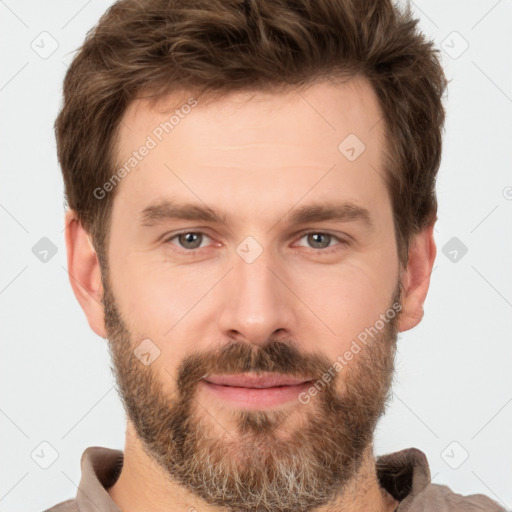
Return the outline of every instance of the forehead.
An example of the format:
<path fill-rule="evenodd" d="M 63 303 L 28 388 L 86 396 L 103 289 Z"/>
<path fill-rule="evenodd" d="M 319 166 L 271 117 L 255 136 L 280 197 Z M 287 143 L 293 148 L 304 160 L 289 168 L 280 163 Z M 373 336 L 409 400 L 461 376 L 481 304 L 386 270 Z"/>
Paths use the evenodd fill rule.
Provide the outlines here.
<path fill-rule="evenodd" d="M 212 100 L 181 91 L 167 95 L 153 105 L 143 98 L 132 102 L 125 113 L 120 126 L 117 150 L 117 165 L 128 169 L 116 192 L 138 205 L 163 195 L 165 188 L 187 194 L 190 198 L 211 197 L 215 195 L 228 206 L 230 195 L 264 198 L 270 187 L 275 190 L 267 197 L 275 203 L 276 189 L 284 191 L 289 200 L 297 199 L 314 186 L 317 192 L 344 184 L 345 192 L 358 202 L 357 191 L 365 189 L 368 201 L 384 187 L 383 152 L 385 148 L 384 124 L 378 101 L 371 85 L 365 79 L 355 78 L 342 83 L 321 82 L 304 89 L 294 89 L 274 94 L 266 92 L 237 92 Z M 150 147 L 142 158 L 133 156 L 144 146 Z M 376 182 L 371 191 L 368 186 L 370 182 Z M 322 177 L 323 184 L 314 185 Z M 129 169 L 128 160 L 135 164 Z"/>
<path fill-rule="evenodd" d="M 382 119 L 379 103 L 371 84 L 361 76 L 334 83 L 326 81 L 317 83 L 306 88 L 289 88 L 284 92 L 274 93 L 259 91 L 249 91 L 237 92 L 214 98 L 207 96 L 195 97 L 189 92 L 182 90 L 163 96 L 154 104 L 143 97 L 135 100 L 129 105 L 121 122 L 119 151 L 130 150 L 140 142 L 140 136 L 151 134 L 157 139 L 169 135 L 170 131 L 157 130 L 161 122 L 170 121 L 174 139 L 178 142 L 180 134 L 186 137 L 192 130 L 197 138 L 193 142 L 194 146 L 226 141 L 227 136 L 235 145 L 252 144 L 256 135 L 260 142 L 275 143 L 274 130 L 262 131 L 263 128 L 287 128 L 280 134 L 279 143 L 296 142 L 299 132 L 308 137 L 315 146 L 320 142 L 331 145 L 339 140 L 349 130 L 364 141 L 379 138 L 379 130 L 373 130 Z M 177 129 L 186 118 L 189 130 Z M 193 100 L 195 106 L 189 107 Z"/>

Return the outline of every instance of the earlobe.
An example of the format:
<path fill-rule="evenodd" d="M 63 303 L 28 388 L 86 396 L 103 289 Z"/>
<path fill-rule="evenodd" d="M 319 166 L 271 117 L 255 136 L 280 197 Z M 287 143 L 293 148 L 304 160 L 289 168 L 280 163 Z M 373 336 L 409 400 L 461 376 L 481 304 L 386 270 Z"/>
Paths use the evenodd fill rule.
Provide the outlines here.
<path fill-rule="evenodd" d="M 416 326 L 422 319 L 424 314 L 423 305 L 426 298 L 429 287 L 431 274 L 436 254 L 436 247 L 433 235 L 434 222 L 412 238 L 409 250 L 409 255 L 408 264 L 402 280 L 403 291 L 402 304 L 402 311 L 399 320 L 399 331 L 404 332 Z"/>
<path fill-rule="evenodd" d="M 101 271 L 98 259 L 88 234 L 78 220 L 76 214 L 73 210 L 67 210 L 65 218 L 66 233 L 65 233 L 67 253 L 68 273 L 72 289 L 86 316 L 91 329 L 102 338 L 107 338 L 104 322 L 104 313 L 102 301 L 103 289 L 101 279 Z"/>

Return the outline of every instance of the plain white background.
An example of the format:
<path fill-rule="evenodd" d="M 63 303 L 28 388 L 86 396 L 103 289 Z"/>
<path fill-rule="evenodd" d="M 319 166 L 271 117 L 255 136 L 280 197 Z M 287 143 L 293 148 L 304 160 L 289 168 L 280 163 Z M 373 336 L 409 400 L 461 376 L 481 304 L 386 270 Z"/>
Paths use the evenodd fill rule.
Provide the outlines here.
<path fill-rule="evenodd" d="M 439 219 L 435 233 L 438 251 L 424 318 L 418 327 L 400 335 L 393 400 L 375 435 L 376 455 L 415 446 L 427 454 L 433 482 L 443 484 L 462 494 L 484 493 L 508 508 L 512 508 L 512 378 L 512 269 L 512 67 L 512 2 L 508 0 L 417 0 L 412 6 L 420 20 L 420 28 L 436 42 L 449 80 L 446 129 L 443 158 L 438 180 Z M 0 78 L 2 185 L 0 191 L 1 261 L 0 270 L 1 387 L 0 510 L 37 512 L 76 495 L 83 449 L 92 445 L 123 449 L 125 418 L 115 389 L 105 342 L 91 331 L 68 282 L 64 235 L 64 207 L 63 184 L 56 157 L 53 123 L 60 104 L 63 77 L 76 49 L 111 2 L 106 0 L 44 2 L 0 0 L 1 69 Z M 55 246 L 44 263 L 37 255 L 44 236 Z"/>

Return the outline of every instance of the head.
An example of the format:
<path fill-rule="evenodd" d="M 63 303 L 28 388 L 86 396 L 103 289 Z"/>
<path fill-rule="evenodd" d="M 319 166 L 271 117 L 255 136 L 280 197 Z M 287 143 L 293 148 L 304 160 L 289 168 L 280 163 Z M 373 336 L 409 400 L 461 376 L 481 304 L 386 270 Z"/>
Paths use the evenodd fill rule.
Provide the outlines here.
<path fill-rule="evenodd" d="M 65 75 L 64 102 L 55 127 L 68 204 L 66 241 L 72 286 L 94 332 L 109 340 L 118 386 L 130 422 L 146 450 L 172 479 L 212 504 L 267 510 L 299 510 L 329 502 L 359 472 L 391 385 L 397 335 L 420 322 L 435 254 L 433 227 L 436 217 L 435 181 L 440 161 L 444 112 L 441 99 L 447 83 L 431 42 L 418 32 L 412 14 L 384 1 L 319 0 L 315 2 L 125 1 L 114 3 L 87 38 Z M 236 403 L 218 394 L 208 383 L 208 376 L 241 373 L 294 376 L 309 383 L 296 399 L 265 406 Z"/>

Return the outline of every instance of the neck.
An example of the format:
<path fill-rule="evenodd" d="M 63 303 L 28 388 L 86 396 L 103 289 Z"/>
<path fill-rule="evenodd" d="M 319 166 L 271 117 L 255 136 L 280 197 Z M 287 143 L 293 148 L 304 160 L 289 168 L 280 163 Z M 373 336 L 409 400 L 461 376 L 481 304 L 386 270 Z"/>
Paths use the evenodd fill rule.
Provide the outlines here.
<path fill-rule="evenodd" d="M 150 510 L 157 512 L 167 512 L 172 504 L 172 510 L 201 510 L 201 512 L 222 512 L 218 508 L 208 505 L 200 498 L 193 495 L 168 476 L 162 469 L 144 450 L 140 441 L 129 422 L 128 423 L 122 471 L 117 481 L 107 492 L 119 508 L 125 512 L 143 512 Z M 399 503 L 380 487 L 375 470 L 375 459 L 373 455 L 373 448 L 370 444 L 364 454 L 363 461 L 359 470 L 352 480 L 346 485 L 342 494 L 328 506 L 316 509 L 315 512 L 393 512 Z"/>

